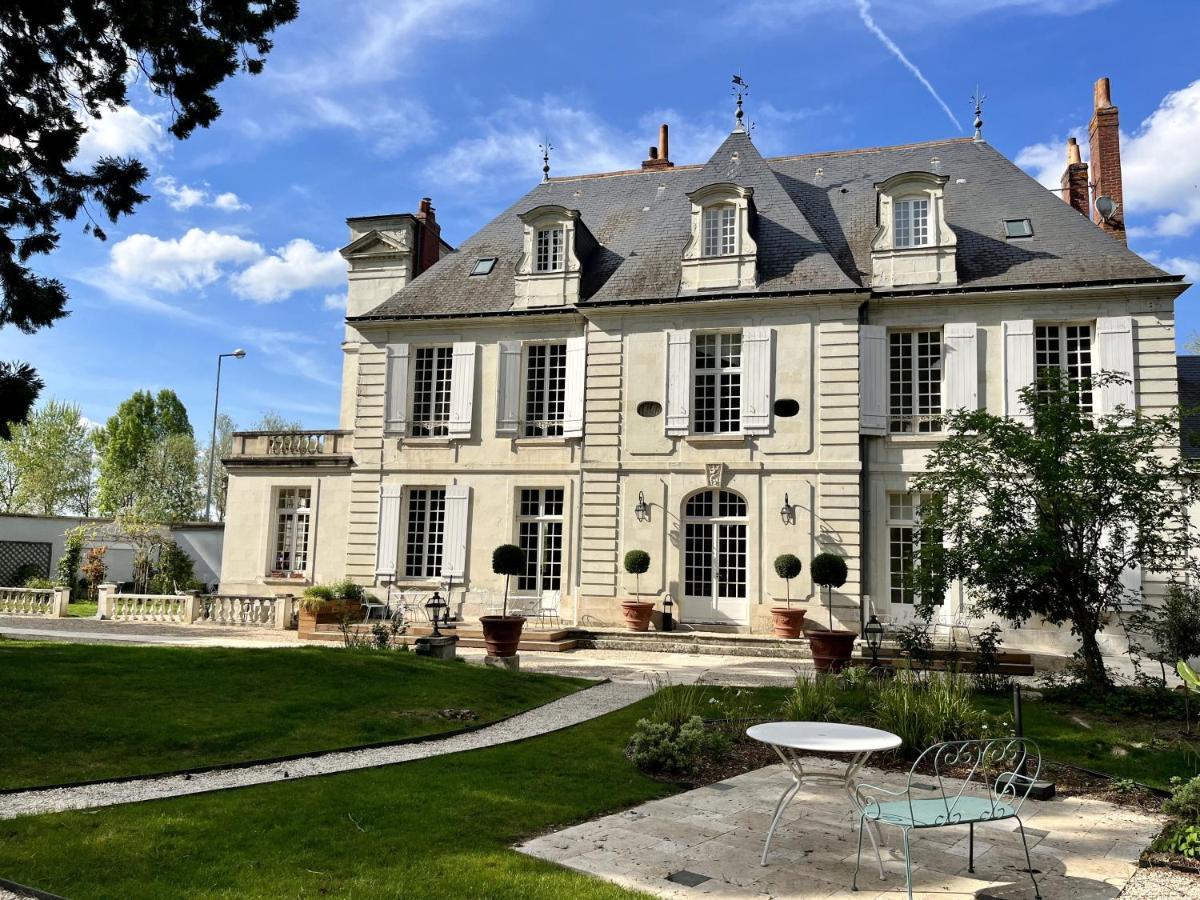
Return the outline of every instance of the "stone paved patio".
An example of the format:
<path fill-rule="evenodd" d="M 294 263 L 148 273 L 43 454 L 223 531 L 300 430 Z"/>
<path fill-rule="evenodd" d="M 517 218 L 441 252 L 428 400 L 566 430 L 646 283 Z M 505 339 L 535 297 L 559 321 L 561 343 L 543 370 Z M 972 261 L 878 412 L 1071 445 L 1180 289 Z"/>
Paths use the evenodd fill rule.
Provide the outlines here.
<path fill-rule="evenodd" d="M 880 882 L 869 840 L 865 842 L 858 894 L 849 892 L 858 840 L 846 797 L 835 784 L 806 784 L 785 814 L 774 839 L 766 868 L 758 862 L 775 803 L 789 781 L 784 766 L 776 765 L 528 841 L 517 850 L 662 897 L 795 898 L 904 898 L 904 869 L 899 830 L 885 828 L 884 864 L 888 879 Z M 1158 817 L 1098 801 L 1074 798 L 1043 803 L 1028 801 L 1022 811 L 1035 870 L 1045 900 L 1086 900 L 1117 897 L 1134 873 L 1139 854 L 1162 826 Z M 959 827 L 913 832 L 912 842 L 914 895 L 923 898 L 1033 898 L 1015 820 L 976 826 L 975 874 L 967 872 L 967 828 Z M 905 776 L 866 768 L 862 781 L 901 788 Z M 805 760 L 805 767 L 830 768 L 829 760 Z"/>

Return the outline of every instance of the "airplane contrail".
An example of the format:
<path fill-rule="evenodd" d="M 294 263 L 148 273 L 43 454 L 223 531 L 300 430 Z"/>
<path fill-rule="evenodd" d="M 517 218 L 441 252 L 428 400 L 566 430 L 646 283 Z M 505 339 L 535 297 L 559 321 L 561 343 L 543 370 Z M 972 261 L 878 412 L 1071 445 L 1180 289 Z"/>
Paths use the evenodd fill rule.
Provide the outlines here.
<path fill-rule="evenodd" d="M 960 132 L 963 130 L 960 122 L 932 85 L 915 64 L 910 61 L 898 46 L 879 26 L 872 17 L 869 0 L 857 0 L 858 12 L 863 23 L 883 44 L 918 80 L 938 103 Z"/>

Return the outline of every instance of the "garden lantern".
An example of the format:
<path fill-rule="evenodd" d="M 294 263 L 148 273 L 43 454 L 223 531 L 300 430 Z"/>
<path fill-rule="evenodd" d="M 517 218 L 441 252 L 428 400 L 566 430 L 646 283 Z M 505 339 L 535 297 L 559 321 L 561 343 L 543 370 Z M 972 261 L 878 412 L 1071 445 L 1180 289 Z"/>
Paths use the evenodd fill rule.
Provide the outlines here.
<path fill-rule="evenodd" d="M 795 508 L 790 502 L 789 494 L 785 492 L 785 496 L 783 504 L 780 511 L 781 519 L 784 524 L 793 524 L 795 516 Z"/>
<path fill-rule="evenodd" d="M 864 637 L 871 652 L 873 669 L 878 666 L 878 652 L 880 648 L 885 631 L 883 624 L 879 622 L 876 616 L 873 613 L 864 628 Z"/>
<path fill-rule="evenodd" d="M 440 593 L 435 591 L 432 596 L 425 604 L 425 608 L 433 626 L 432 636 L 441 637 L 441 634 L 438 628 L 440 615 L 442 609 L 448 609 L 448 603 L 442 599 Z"/>
<path fill-rule="evenodd" d="M 664 594 L 663 606 L 662 631 L 673 631 L 673 600 L 670 594 Z"/>
<path fill-rule="evenodd" d="M 645 522 L 649 520 L 650 516 L 650 509 L 644 497 L 644 492 L 639 491 L 638 501 L 634 509 L 635 516 L 639 522 Z"/>

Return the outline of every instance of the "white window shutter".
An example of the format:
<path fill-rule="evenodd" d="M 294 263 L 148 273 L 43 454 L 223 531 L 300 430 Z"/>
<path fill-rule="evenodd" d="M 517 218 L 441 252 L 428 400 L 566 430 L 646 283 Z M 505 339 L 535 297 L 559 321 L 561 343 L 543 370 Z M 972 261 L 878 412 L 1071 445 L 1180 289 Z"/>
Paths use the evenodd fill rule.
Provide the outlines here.
<path fill-rule="evenodd" d="M 380 491 L 379 516 L 377 534 L 377 548 L 376 575 L 379 580 L 394 581 L 397 574 L 397 559 L 403 487 L 399 485 L 383 484 Z"/>
<path fill-rule="evenodd" d="M 887 402 L 888 394 L 887 339 L 886 328 L 882 326 L 859 325 L 860 376 L 860 433 L 870 435 L 885 435 L 887 431 Z"/>
<path fill-rule="evenodd" d="M 667 435 L 685 436 L 690 432 L 691 366 L 691 330 L 667 330 L 667 378 L 665 429 Z"/>
<path fill-rule="evenodd" d="M 585 336 L 571 337 L 566 342 L 565 381 L 564 385 L 565 401 L 563 432 L 564 437 L 582 437 L 584 428 L 585 381 L 587 344 Z"/>
<path fill-rule="evenodd" d="M 473 402 L 475 375 L 476 343 L 472 342 L 458 342 L 453 345 L 451 389 L 448 430 L 449 436 L 459 438 L 469 438 L 472 432 L 473 420 Z"/>
<path fill-rule="evenodd" d="M 385 432 L 391 434 L 405 434 L 407 430 L 409 363 L 409 343 L 388 344 L 387 352 L 386 392 L 385 403 Z"/>
<path fill-rule="evenodd" d="M 1004 356 L 1004 383 L 1005 415 L 1025 424 L 1032 424 L 1032 413 L 1025 406 L 1020 397 L 1020 391 L 1035 382 L 1036 377 L 1034 355 L 1034 324 L 1032 320 L 1012 320 L 1003 322 Z"/>
<path fill-rule="evenodd" d="M 467 555 L 467 541 L 470 506 L 470 487 L 463 485 L 450 485 L 445 488 L 445 511 L 441 576 L 452 576 L 458 579 L 464 578 Z"/>
<path fill-rule="evenodd" d="M 1093 371 L 1112 372 L 1124 376 L 1128 381 L 1122 384 L 1110 383 L 1099 388 L 1099 412 L 1105 415 L 1112 414 L 1119 405 L 1132 412 L 1136 406 L 1133 319 L 1129 316 L 1098 318 L 1096 324 L 1095 359 Z"/>
<path fill-rule="evenodd" d="M 741 429 L 744 434 L 769 435 L 771 422 L 773 351 L 773 328 L 762 326 L 744 328 L 742 333 L 741 356 L 743 376 L 741 386 Z"/>
<path fill-rule="evenodd" d="M 518 432 L 521 361 L 521 341 L 501 341 L 499 345 L 497 422 L 496 427 L 496 436 L 505 436 L 516 437 Z"/>
<path fill-rule="evenodd" d="M 943 413 L 964 409 L 972 411 L 978 409 L 977 324 L 973 323 L 948 323 L 944 327 L 943 396 Z"/>

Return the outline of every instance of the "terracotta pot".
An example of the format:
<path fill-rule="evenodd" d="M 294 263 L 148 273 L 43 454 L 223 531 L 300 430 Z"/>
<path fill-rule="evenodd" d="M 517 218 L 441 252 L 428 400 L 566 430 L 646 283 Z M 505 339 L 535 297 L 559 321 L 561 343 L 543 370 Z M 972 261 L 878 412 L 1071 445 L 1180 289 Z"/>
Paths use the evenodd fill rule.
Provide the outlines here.
<path fill-rule="evenodd" d="M 794 639 L 801 637 L 806 610 L 787 607 L 773 607 L 771 611 L 774 635 L 781 638 Z"/>
<path fill-rule="evenodd" d="M 621 603 L 621 607 L 626 629 L 635 632 L 648 632 L 652 614 L 655 608 L 655 603 L 647 601 L 628 600 Z"/>
<path fill-rule="evenodd" d="M 486 615 L 480 617 L 487 655 L 494 657 L 511 657 L 517 653 L 525 620 L 525 617 L 517 616 Z"/>
<path fill-rule="evenodd" d="M 820 672 L 838 672 L 844 669 L 851 659 L 854 643 L 858 636 L 855 632 L 843 630 L 813 630 L 807 634 L 816 670 Z"/>
<path fill-rule="evenodd" d="M 301 608 L 299 612 L 298 631 L 302 633 L 312 633 L 321 625 L 340 625 L 343 620 L 354 622 L 361 620 L 362 616 L 362 602 L 357 600 L 343 600 L 322 603 L 310 609 Z"/>

